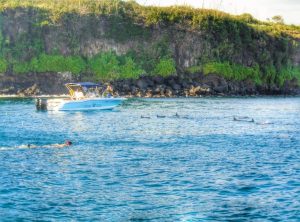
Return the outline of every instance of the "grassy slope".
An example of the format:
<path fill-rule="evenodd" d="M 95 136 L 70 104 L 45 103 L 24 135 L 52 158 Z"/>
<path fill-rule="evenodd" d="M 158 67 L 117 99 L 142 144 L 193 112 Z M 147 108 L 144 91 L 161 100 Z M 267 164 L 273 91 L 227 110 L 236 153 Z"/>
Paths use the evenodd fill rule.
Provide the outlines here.
<path fill-rule="evenodd" d="M 25 8 L 32 7 L 49 11 L 51 18 L 53 22 L 57 21 L 63 14 L 76 12 L 81 15 L 91 14 L 104 15 L 125 15 L 132 18 L 137 22 L 142 22 L 148 25 L 164 22 L 175 23 L 190 27 L 196 29 L 208 18 L 215 20 L 221 19 L 228 20 L 232 22 L 241 22 L 250 25 L 256 29 L 277 35 L 286 34 L 300 39 L 300 26 L 280 24 L 271 22 L 264 22 L 254 19 L 251 15 L 247 14 L 239 15 L 235 16 L 230 14 L 215 10 L 202 9 L 198 9 L 186 6 L 155 7 L 151 6 L 147 7 L 141 6 L 133 1 L 109 0 L 53 0 L 49 1 L 43 0 L 6 0 L 0 2 L 0 11 L 3 11 L 7 9 Z"/>
<path fill-rule="evenodd" d="M 264 83 L 282 85 L 284 81 L 296 77 L 300 79 L 300 73 L 298 68 L 292 66 L 291 55 L 296 43 L 294 39 L 300 38 L 300 26 L 279 24 L 258 21 L 248 14 L 237 16 L 214 10 L 198 9 L 187 7 L 143 7 L 132 1 L 127 2 L 116 0 L 54 0 L 50 1 L 42 0 L 7 0 L 0 2 L 0 11 L 33 7 L 43 11 L 39 23 L 41 27 L 54 25 L 60 22 L 67 13 L 74 13 L 81 16 L 88 15 L 103 15 L 113 18 L 128 20 L 134 24 L 141 24 L 144 28 L 156 26 L 169 27 L 196 32 L 206 33 L 207 41 L 214 46 L 214 54 L 205 58 L 200 58 L 197 66 L 189 67 L 189 71 L 201 71 L 205 73 L 216 73 L 235 80 L 253 79 L 258 84 Z M 25 59 L 12 51 L 18 51 L 17 46 L 5 45 L 5 40 L 0 35 L 2 57 L 0 61 L 0 72 L 7 71 L 10 66 L 15 73 L 59 71 L 70 71 L 75 74 L 90 72 L 98 79 L 137 78 L 142 74 L 157 74 L 165 76 L 175 73 L 174 56 L 169 53 L 157 56 L 147 52 L 142 55 L 134 52 L 123 56 L 118 56 L 113 52 L 101 53 L 93 58 L 85 58 L 76 54 L 65 57 L 58 55 L 46 55 L 41 43 L 37 40 L 33 47 L 33 55 Z M 240 48 L 254 53 L 262 47 L 267 49 L 254 55 L 255 63 L 247 67 L 243 64 L 236 64 L 233 55 L 238 53 L 235 48 Z M 21 43 L 26 46 L 26 41 Z M 130 38 L 130 35 L 124 37 Z M 24 49 L 20 47 L 19 51 Z"/>

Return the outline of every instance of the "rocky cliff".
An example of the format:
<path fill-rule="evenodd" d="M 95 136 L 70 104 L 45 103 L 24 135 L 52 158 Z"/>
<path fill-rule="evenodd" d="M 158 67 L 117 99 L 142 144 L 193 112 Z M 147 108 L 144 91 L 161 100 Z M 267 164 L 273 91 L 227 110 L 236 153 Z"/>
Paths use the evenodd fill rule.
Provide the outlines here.
<path fill-rule="evenodd" d="M 100 0 L 95 1 L 96 12 L 87 7 L 80 6 L 78 10 L 63 10 L 57 15 L 53 9 L 38 5 L 41 0 L 33 4 L 21 5 L 17 7 L 3 4 L 0 16 L 1 40 L 0 93 L 26 93 L 26 89 L 35 85 L 37 89 L 32 93 L 59 93 L 64 92 L 61 86 L 68 81 L 105 81 L 113 84 L 117 93 L 138 96 L 161 96 L 214 94 L 218 93 L 231 94 L 286 93 L 298 93 L 300 73 L 298 68 L 300 63 L 299 27 L 262 23 L 247 15 L 236 17 L 224 13 L 187 8 L 171 8 L 143 7 L 133 2 L 112 1 L 119 4 L 116 9 L 103 12 L 109 5 L 102 5 Z M 64 4 L 56 7 L 66 7 Z"/>

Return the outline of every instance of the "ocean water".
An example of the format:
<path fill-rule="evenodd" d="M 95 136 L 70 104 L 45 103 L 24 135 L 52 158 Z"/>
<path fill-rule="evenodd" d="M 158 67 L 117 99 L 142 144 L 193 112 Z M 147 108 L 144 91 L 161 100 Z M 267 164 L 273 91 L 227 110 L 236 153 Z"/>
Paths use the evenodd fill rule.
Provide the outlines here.
<path fill-rule="evenodd" d="M 90 112 L 35 112 L 34 100 L 0 100 L 0 221 L 300 221 L 300 98 L 263 97 L 259 98 L 209 98 L 187 99 L 134 99 L 126 101 L 123 105 L 114 111 Z M 69 138 L 75 145 L 65 148 L 56 148 L 50 144 L 64 143 Z M 24 148 L 27 144 L 35 144 L 37 148 Z"/>

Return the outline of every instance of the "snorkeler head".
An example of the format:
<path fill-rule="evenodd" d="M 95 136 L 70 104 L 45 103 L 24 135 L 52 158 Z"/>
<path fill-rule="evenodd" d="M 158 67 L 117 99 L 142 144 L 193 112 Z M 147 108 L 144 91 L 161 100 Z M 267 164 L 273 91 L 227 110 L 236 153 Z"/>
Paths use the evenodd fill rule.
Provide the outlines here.
<path fill-rule="evenodd" d="M 65 142 L 65 145 L 70 146 L 72 145 L 72 142 L 68 140 Z"/>

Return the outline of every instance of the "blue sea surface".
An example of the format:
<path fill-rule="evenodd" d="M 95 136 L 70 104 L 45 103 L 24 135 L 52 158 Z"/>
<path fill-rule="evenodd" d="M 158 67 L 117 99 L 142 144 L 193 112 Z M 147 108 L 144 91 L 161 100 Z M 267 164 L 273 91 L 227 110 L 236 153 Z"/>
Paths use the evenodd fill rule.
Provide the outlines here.
<path fill-rule="evenodd" d="M 33 100 L 0 99 L 0 221 L 300 221 L 300 97 L 261 97 L 255 98 L 130 99 L 114 111 L 78 112 L 36 112 Z M 55 148 L 52 144 L 63 143 L 70 139 L 75 145 L 65 148 Z M 25 148 L 27 144 L 34 144 L 38 148 Z M 234 115 L 239 121 L 234 122 Z"/>

